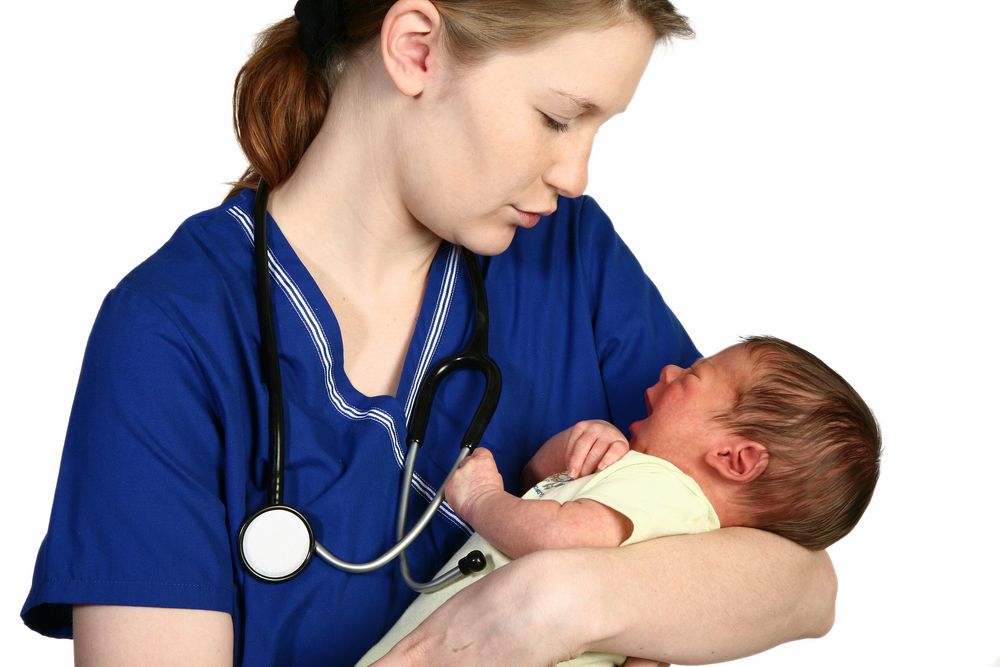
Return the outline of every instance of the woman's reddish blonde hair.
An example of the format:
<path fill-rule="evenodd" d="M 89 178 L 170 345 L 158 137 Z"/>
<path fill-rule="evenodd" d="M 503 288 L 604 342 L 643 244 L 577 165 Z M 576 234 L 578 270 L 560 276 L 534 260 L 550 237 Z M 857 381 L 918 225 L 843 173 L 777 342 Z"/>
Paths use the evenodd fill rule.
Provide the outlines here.
<path fill-rule="evenodd" d="M 274 187 L 290 176 L 323 123 L 330 98 L 339 75 L 358 53 L 380 35 L 383 19 L 396 0 L 341 0 L 345 25 L 340 29 L 341 38 L 329 48 L 329 61 L 318 66 L 310 61 L 300 43 L 298 21 L 293 15 L 259 34 L 254 51 L 236 77 L 233 100 L 233 118 L 236 135 L 249 164 L 241 178 L 233 184 L 229 197 L 244 188 L 256 188 L 261 178 Z M 432 0 L 442 19 L 444 48 L 459 68 L 470 68 L 500 50 L 523 48 L 568 30 L 607 27 L 631 20 L 643 20 L 651 27 L 658 41 L 693 35 L 686 19 L 666 0 Z"/>

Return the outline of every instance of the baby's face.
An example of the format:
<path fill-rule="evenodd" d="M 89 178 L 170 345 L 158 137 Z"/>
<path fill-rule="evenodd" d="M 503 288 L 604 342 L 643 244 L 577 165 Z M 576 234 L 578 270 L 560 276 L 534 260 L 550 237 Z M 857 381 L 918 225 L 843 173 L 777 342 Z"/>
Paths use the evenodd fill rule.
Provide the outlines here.
<path fill-rule="evenodd" d="M 713 417 L 730 411 L 740 390 L 749 380 L 753 362 L 743 344 L 730 347 L 710 357 L 701 359 L 688 369 L 669 364 L 661 372 L 658 382 L 646 390 L 646 399 L 649 416 L 632 424 L 630 428 L 632 434 L 631 449 L 669 460 L 683 469 L 685 465 L 703 456 L 711 442 L 725 431 Z"/>

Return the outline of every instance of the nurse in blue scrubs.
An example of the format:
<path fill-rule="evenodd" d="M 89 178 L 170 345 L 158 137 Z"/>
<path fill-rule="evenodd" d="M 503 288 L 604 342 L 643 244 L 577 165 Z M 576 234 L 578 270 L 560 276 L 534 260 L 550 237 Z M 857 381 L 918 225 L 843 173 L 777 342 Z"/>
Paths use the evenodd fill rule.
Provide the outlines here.
<path fill-rule="evenodd" d="M 272 184 L 267 223 L 287 440 L 285 500 L 305 512 L 322 544 L 344 560 L 368 561 L 392 545 L 407 421 L 419 381 L 433 362 L 462 348 L 472 331 L 472 298 L 459 247 L 480 254 L 490 313 L 490 352 L 503 374 L 502 400 L 484 437 L 511 491 L 537 445 L 577 420 L 602 418 L 623 428 L 644 415 L 643 392 L 664 364 L 690 365 L 699 353 L 586 188 L 588 159 L 598 127 L 628 106 L 656 43 L 690 31 L 668 2 L 574 2 L 572 11 L 553 13 L 543 3 L 409 0 L 370 3 L 300 0 L 292 17 L 268 29 L 236 82 L 237 134 L 251 165 L 223 204 L 187 219 L 161 249 L 126 276 L 105 298 L 90 337 L 68 430 L 51 519 L 22 616 L 31 628 L 54 637 L 74 637 L 80 664 L 350 664 L 381 636 L 413 598 L 394 565 L 368 574 L 347 574 L 316 560 L 292 581 L 274 585 L 254 579 L 239 562 L 236 536 L 245 517 L 265 502 L 268 482 L 267 395 L 262 376 L 253 269 L 252 212 L 259 180 Z M 825 554 L 810 554 L 770 534 L 725 529 L 717 534 L 659 541 L 618 550 L 544 553 L 522 560 L 457 597 L 429 622 L 450 629 L 415 635 L 403 660 L 441 664 L 544 664 L 592 647 L 665 660 L 706 660 L 748 654 L 785 640 L 823 633 L 832 619 L 834 576 Z M 448 379 L 438 394 L 413 487 L 415 511 L 424 507 L 450 469 L 482 383 L 474 372 Z M 444 504 L 408 554 L 417 578 L 429 577 L 470 534 L 470 528 Z M 713 564 L 720 557 L 743 568 L 720 573 Z"/>

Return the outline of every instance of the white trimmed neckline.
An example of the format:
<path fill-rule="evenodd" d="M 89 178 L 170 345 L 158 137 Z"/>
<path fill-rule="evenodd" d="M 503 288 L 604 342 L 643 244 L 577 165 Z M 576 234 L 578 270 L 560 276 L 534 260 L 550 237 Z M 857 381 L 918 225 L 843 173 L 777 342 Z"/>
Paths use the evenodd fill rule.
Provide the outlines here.
<path fill-rule="evenodd" d="M 370 419 L 383 426 L 390 440 L 394 460 L 402 472 L 405 456 L 392 416 L 378 407 L 362 410 L 349 403 L 338 390 L 334 374 L 334 362 L 328 339 L 313 309 L 299 287 L 268 247 L 268 265 L 270 274 L 281 289 L 304 326 L 317 354 L 322 370 L 327 397 L 339 413 L 352 420 Z M 460 247 L 451 245 L 429 332 L 420 355 L 406 404 L 404 415 L 407 422 L 418 387 L 436 351 L 443 333 L 453 299 L 459 263 Z M 254 243 L 252 216 L 235 204 L 226 211 L 240 223 L 252 247 Z M 474 532 L 445 501 L 438 507 L 438 513 L 470 535 Z M 438 490 L 414 472 L 411 487 L 430 503 Z"/>

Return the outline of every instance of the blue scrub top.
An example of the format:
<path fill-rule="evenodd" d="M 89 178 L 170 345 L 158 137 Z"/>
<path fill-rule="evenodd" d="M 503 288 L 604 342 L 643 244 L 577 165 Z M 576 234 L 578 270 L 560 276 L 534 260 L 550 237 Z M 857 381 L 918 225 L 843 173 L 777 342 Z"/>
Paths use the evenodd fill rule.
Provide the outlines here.
<path fill-rule="evenodd" d="M 267 501 L 267 394 L 261 378 L 251 229 L 253 192 L 247 189 L 219 206 L 188 219 L 161 249 L 130 273 L 104 300 L 89 340 L 70 419 L 49 528 L 38 555 L 32 587 L 21 614 L 26 624 L 47 636 L 71 637 L 71 605 L 92 604 L 198 608 L 233 615 L 236 665 L 351 665 L 386 631 L 414 597 L 394 564 L 369 574 L 346 574 L 315 558 L 300 577 L 282 584 L 259 583 L 240 566 L 236 537 L 244 518 Z M 482 441 L 495 457 L 508 490 L 517 493 L 520 470 L 543 441 L 580 419 L 604 418 L 623 429 L 645 415 L 643 393 L 666 363 L 689 366 L 700 354 L 594 199 L 559 199 L 558 211 L 531 230 L 519 230 L 506 253 L 482 260 L 490 313 L 489 350 L 502 371 L 503 389 L 498 409 Z M 473 327 L 470 286 L 457 248 L 443 242 L 434 260 L 396 396 L 367 397 L 353 388 L 344 372 L 342 341 L 333 311 L 274 221 L 269 219 L 272 282 L 285 402 L 287 449 L 285 501 L 307 514 L 321 543 L 340 558 L 362 562 L 392 545 L 408 415 L 419 380 L 433 362 L 464 347 Z M 449 377 L 438 392 L 413 486 L 412 517 L 424 508 L 450 468 L 476 404 L 483 379 L 474 371 Z M 429 578 L 472 531 L 444 504 L 427 530 L 407 552 L 416 577 Z"/>

